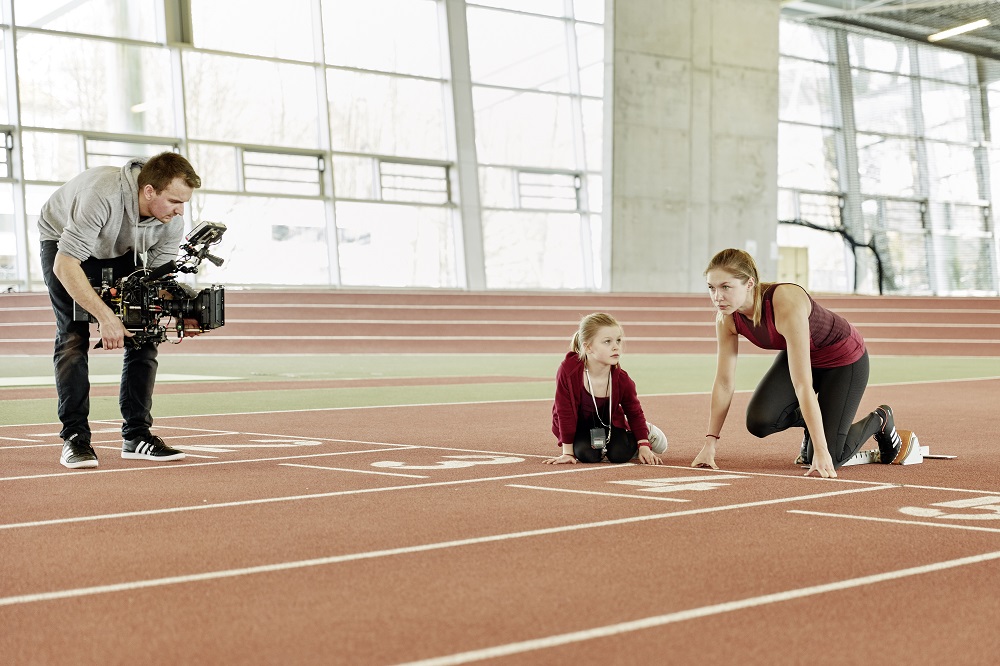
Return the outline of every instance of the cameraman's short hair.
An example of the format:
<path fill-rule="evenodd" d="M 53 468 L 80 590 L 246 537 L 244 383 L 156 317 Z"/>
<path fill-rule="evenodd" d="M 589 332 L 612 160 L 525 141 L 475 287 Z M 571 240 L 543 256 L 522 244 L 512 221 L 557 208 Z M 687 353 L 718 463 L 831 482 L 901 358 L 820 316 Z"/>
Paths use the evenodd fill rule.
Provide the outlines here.
<path fill-rule="evenodd" d="M 201 188 L 201 179 L 187 159 L 181 155 L 170 151 L 166 151 L 149 158 L 142 167 L 138 175 L 137 182 L 140 190 L 148 184 L 153 186 L 154 190 L 158 193 L 166 189 L 175 178 L 181 178 L 192 189 Z"/>

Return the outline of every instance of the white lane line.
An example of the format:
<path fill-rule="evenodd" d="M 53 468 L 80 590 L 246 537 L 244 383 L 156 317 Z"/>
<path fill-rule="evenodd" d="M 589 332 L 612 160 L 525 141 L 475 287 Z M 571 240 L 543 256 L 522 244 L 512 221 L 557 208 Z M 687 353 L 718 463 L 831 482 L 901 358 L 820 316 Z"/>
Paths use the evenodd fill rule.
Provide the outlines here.
<path fill-rule="evenodd" d="M 359 489 L 291 496 L 284 496 L 210 504 L 192 505 L 161 509 L 155 509 L 109 514 L 103 514 L 18 523 L 0 524 L 0 530 L 66 524 L 92 521 L 213 509 L 236 507 L 285 502 L 299 501 L 377 492 L 457 485 L 530 477 L 576 473 L 613 469 L 612 466 L 601 465 L 590 467 L 544 472 L 528 473 L 486 478 L 479 478 L 364 489 Z"/>
<path fill-rule="evenodd" d="M 508 304 L 482 303 L 452 304 L 448 303 L 395 304 L 377 303 L 297 303 L 280 302 L 276 303 L 241 303 L 227 304 L 227 307 L 249 309 L 258 308 L 271 310 L 276 308 L 295 309 L 332 309 L 437 310 L 513 310 L 521 311 L 542 310 L 548 311 L 561 310 L 576 312 L 586 308 L 581 305 L 535 304 L 513 305 Z M 627 311 L 659 311 L 663 312 L 688 311 L 704 313 L 707 307 L 698 303 L 671 306 L 657 305 L 635 305 L 630 302 L 630 298 L 637 298 L 641 301 L 649 301 L 644 297 L 635 297 L 623 296 L 616 299 L 615 308 Z M 898 312 L 924 314 L 931 313 L 939 314 L 946 313 L 999 314 L 1000 310 L 985 308 L 893 308 L 892 312 Z M 857 307 L 838 307 L 837 310 L 848 310 L 852 312 L 862 312 L 883 313 L 885 309 Z M 593 309 L 608 308 L 607 300 L 595 299 L 584 303 L 593 303 Z M 39 309 L 51 311 L 51 307 L 32 308 L 28 309 Z"/>
<path fill-rule="evenodd" d="M 336 471 L 357 473 L 398 477 L 421 478 L 431 478 L 426 475 L 420 475 L 400 473 L 381 472 L 375 471 L 344 468 L 339 468 L 315 465 L 308 465 L 289 463 L 280 463 L 279 466 L 295 467 L 311 469 Z"/>
<path fill-rule="evenodd" d="M 45 375 L 43 376 L 32 376 L 0 377 L 0 387 L 6 388 L 15 387 L 55 387 L 55 375 Z M 198 375 L 167 373 L 157 373 L 156 382 L 230 381 L 240 378 L 232 376 Z M 121 375 L 107 374 L 90 374 L 89 379 L 91 384 L 119 384 L 121 380 Z"/>
<path fill-rule="evenodd" d="M 551 456 L 535 454 L 512 453 L 505 451 L 486 451 L 478 449 L 422 445 L 407 445 L 361 440 L 328 438 L 309 436 L 207 429 L 178 426 L 163 426 L 168 429 L 204 432 L 208 435 L 191 435 L 187 437 L 211 436 L 215 433 L 230 435 L 240 435 L 287 438 L 291 441 L 308 440 L 390 447 L 382 450 L 389 451 L 411 449 L 454 451 L 480 454 L 513 455 L 524 457 L 547 458 Z M 807 477 L 800 473 L 770 473 L 720 469 L 712 473 L 738 472 L 743 475 L 776 478 L 797 479 L 812 482 L 820 477 Z M 1000 491 L 905 484 L 898 484 L 897 488 L 907 488 L 987 494 L 1000 494 Z M 339 455 L 338 453 L 270 458 L 250 459 L 235 461 L 220 461 L 214 464 L 246 463 Z M 30 476 L 0 478 L 0 482 L 4 481 L 65 476 L 78 476 L 87 472 L 74 471 Z M 838 477 L 827 481 L 836 483 L 883 486 L 883 481 L 870 481 Z M 379 408 L 380 406 L 351 408 L 322 408 L 306 410 L 289 410 L 293 412 Z M 397 407 L 485 404 L 492 401 L 480 403 L 447 403 L 420 405 L 398 405 Z M 145 471 L 161 467 L 143 467 L 139 468 L 99 471 L 110 472 Z M 956 381 L 1000 380 L 999 376 L 954 380 L 941 380 L 941 382 Z M 692 471 L 690 465 L 672 465 L 664 464 L 662 468 Z M 552 399 L 513 400 L 500 402 L 538 402 Z M 676 395 L 702 395 L 702 393 L 684 394 L 657 394 L 653 397 Z M 921 382 L 906 382 L 902 384 L 940 383 L 933 381 Z M 190 418 L 178 415 L 171 417 L 156 417 L 161 420 L 167 418 Z M 22 448 L 17 446 L 0 446 L 0 451 L 10 448 Z M 37 446 L 54 447 L 60 444 L 42 444 Z M 200 465 L 195 463 L 184 465 L 188 467 Z M 98 473 L 98 470 L 88 470 L 89 473 Z M 736 392 L 749 394 L 749 390 Z M 286 412 L 261 412 L 265 414 Z"/>
<path fill-rule="evenodd" d="M 487 303 L 456 304 L 442 303 L 400 304 L 366 303 L 296 303 L 281 302 L 277 303 L 239 303 L 227 304 L 227 307 L 247 309 L 362 309 L 391 310 L 510 310 L 522 311 L 539 310 L 545 311 L 564 310 L 576 313 L 582 309 L 587 310 L 585 306 L 549 304 L 536 305 L 530 304 L 518 305 Z M 615 310 L 628 311 L 652 311 L 663 312 L 688 311 L 704 313 L 707 308 L 703 305 L 696 304 L 681 306 L 643 306 L 633 305 L 628 302 L 628 296 L 616 299 Z M 593 304 L 593 308 L 599 309 L 597 304 L 603 302 L 600 307 L 607 308 L 606 301 L 596 300 Z M 969 312 L 970 310 L 960 309 L 953 312 Z M 971 312 L 991 312 L 977 309 Z M 912 311 L 926 313 L 925 309 Z M 941 312 L 935 308 L 932 312 Z M 874 312 L 883 312 L 873 309 Z"/>
<path fill-rule="evenodd" d="M 406 663 L 400 666 L 451 666 L 518 654 L 659 627 L 670 624 L 743 610 L 839 591 L 873 585 L 881 583 L 1000 559 L 1000 550 L 987 553 L 819 585 L 763 595 L 625 622 L 535 639 L 501 645 Z"/>
<path fill-rule="evenodd" d="M 884 489 L 880 488 L 863 488 L 811 495 L 668 513 L 639 516 L 500 534 L 382 550 L 209 572 L 39 593 L 0 598 L 0 607 L 43 601 L 49 601 L 180 584 L 299 569 L 348 562 L 424 552 L 525 538 L 643 522 L 698 514 L 814 499 Z M 307 498 L 380 491 L 389 489 L 369 489 L 302 497 Z M 458 482 L 416 484 L 401 488 L 412 488 L 474 482 L 482 480 L 467 480 Z M 568 470 L 561 472 L 544 472 L 523 476 L 532 476 L 571 473 L 579 470 Z M 231 502 L 233 506 L 260 502 Z M 156 510 L 147 513 L 163 513 L 171 510 Z M 279 498 L 277 502 L 293 498 Z M 185 507 L 189 510 L 203 507 Z"/>
<path fill-rule="evenodd" d="M 800 510 L 789 510 L 788 513 L 817 516 L 887 523 L 935 527 L 987 532 L 1000 533 L 1000 528 L 991 528 L 972 525 L 912 520 L 874 517 Z"/>
<path fill-rule="evenodd" d="M 367 302 L 363 303 L 291 303 L 287 302 L 259 303 L 227 303 L 225 307 L 236 309 L 305 309 L 384 310 L 412 310 L 416 311 L 435 310 L 476 310 L 553 311 L 562 310 L 576 313 L 583 310 L 600 310 L 608 307 L 606 299 L 582 301 L 583 305 L 536 304 L 474 303 L 435 303 L 399 304 Z M 624 311 L 680 312 L 704 314 L 708 307 L 700 303 L 668 306 L 662 305 L 635 305 L 629 300 L 635 298 L 641 301 L 656 300 L 643 297 L 632 297 L 626 295 L 616 295 L 614 309 Z M 1000 314 L 1000 309 L 975 307 L 969 308 L 892 308 L 893 313 L 922 314 L 958 314 L 991 315 Z M 18 306 L 0 307 L 0 312 L 45 312 L 51 314 L 52 310 L 50 304 L 35 306 Z M 884 313 L 886 309 L 873 307 L 836 306 L 835 310 L 856 313 Z M 821 304 L 830 300 L 820 299 Z M 557 324 L 563 320 L 554 320 Z"/>
<path fill-rule="evenodd" d="M 493 326 L 524 327 L 564 326 L 565 322 L 559 319 L 537 320 L 453 319 L 443 321 L 436 319 L 425 320 L 360 318 L 316 318 L 302 319 L 296 318 L 274 319 L 245 318 L 233 319 L 227 318 L 226 323 L 232 325 L 243 324 L 292 325 L 338 325 L 342 326 L 365 325 L 382 325 L 412 327 L 416 323 L 422 325 L 457 326 L 468 326 L 472 327 Z M 856 328 L 911 329 L 915 328 L 930 329 L 938 328 L 955 329 L 983 329 L 1000 328 L 1000 324 L 989 321 L 978 323 L 964 323 L 913 321 L 880 322 L 874 321 L 851 321 Z M 714 327 L 714 318 L 706 319 L 671 320 L 657 319 L 629 322 L 631 339 L 636 337 L 631 331 L 637 328 L 647 327 L 674 328 L 683 326 L 692 327 Z M 55 327 L 55 321 L 27 321 L 23 322 L 0 322 L 0 328 L 37 327 Z"/>
<path fill-rule="evenodd" d="M 4 451 L 14 449 L 55 447 L 57 448 L 62 446 L 62 442 L 46 443 L 40 443 L 36 440 L 5 437 L 0 436 L 0 440 L 9 439 L 16 441 L 33 442 L 37 443 L 26 445 L 0 445 L 0 451 Z M 199 438 L 227 436 L 234 436 L 242 434 L 237 432 L 229 432 L 220 431 L 216 432 L 208 432 L 205 434 L 194 434 L 182 436 L 185 440 Z M 108 443 L 121 440 L 111 439 L 113 440 L 92 440 L 92 445 L 98 447 L 99 444 Z M 178 439 L 180 436 L 169 436 L 163 438 L 166 440 Z M 55 435 L 38 435 L 41 437 L 59 437 L 56 433 Z M 173 430 L 178 428 L 171 427 L 169 429 Z M 115 448 L 113 447 L 99 447 L 102 448 Z"/>
<path fill-rule="evenodd" d="M 915 489 L 978 494 L 987 495 L 1000 495 L 1000 490 L 992 490 L 946 487 L 911 484 L 894 484 L 899 490 Z M 715 473 L 730 473 L 735 472 L 744 476 L 793 479 L 801 479 L 805 481 L 818 481 L 820 477 L 807 477 L 799 473 L 790 473 L 786 474 L 778 473 L 750 472 L 739 470 L 732 470 L 720 469 Z M 825 482 L 842 484 L 873 485 L 883 486 L 890 481 L 871 481 L 838 477 L 833 479 L 824 479 Z M 663 468 L 682 469 L 692 470 L 687 466 L 662 465 Z"/>
<path fill-rule="evenodd" d="M 551 396 L 542 398 L 524 398 L 495 400 L 444 402 L 359 405 L 340 407 L 313 408 L 240 412 L 213 413 L 157 416 L 157 422 L 172 419 L 253 416 L 276 414 L 348 411 L 387 409 L 405 409 L 409 408 L 517 404 L 544 402 L 552 402 Z M 871 382 L 868 387 L 887 387 L 929 384 L 991 381 L 1000 380 L 1000 376 L 987 376 L 985 377 L 962 377 L 958 378 L 888 382 Z M 643 394 L 645 398 L 706 396 L 711 394 L 707 391 L 686 391 L 684 392 L 654 393 Z M 0 428 L 23 427 L 40 427 L 46 425 L 60 426 L 58 423 L 48 423 L 6 424 L 0 423 Z M 525 383 L 538 383 L 546 378 L 526 378 Z M 736 394 L 751 394 L 753 389 L 735 390 Z M 982 358 L 991 361 L 995 358 L 988 356 Z M 326 356 L 344 356 L 340 354 L 326 354 Z M 913 358 L 911 357 L 893 356 L 892 358 Z M 301 356 L 295 353 L 286 356 Z M 172 428 L 176 426 L 164 426 Z"/>
<path fill-rule="evenodd" d="M 95 449 L 100 449 L 109 450 L 117 452 L 121 452 L 121 446 L 110 446 L 96 445 L 96 444 L 92 446 Z M 199 455 L 187 451 L 185 453 L 186 457 L 198 458 L 211 459 L 217 459 L 218 456 Z"/>
<path fill-rule="evenodd" d="M 1000 491 L 994 490 L 967 489 L 957 488 L 953 488 L 930 486 L 905 484 L 901 487 L 905 488 L 922 489 L 940 491 L 949 491 L 980 494 L 989 495 L 996 495 L 1000 494 Z"/>
<path fill-rule="evenodd" d="M 288 342 L 315 341 L 327 342 L 384 341 L 388 342 L 463 341 L 486 343 L 498 343 L 509 342 L 512 338 L 505 336 L 448 335 L 270 335 L 266 336 L 252 335 L 213 335 L 209 340 L 217 342 L 249 341 Z M 1000 344 L 1000 340 L 992 338 L 887 338 L 866 336 L 864 340 L 876 343 L 913 344 L 923 345 L 935 344 L 972 345 L 978 344 L 989 345 Z M 712 343 L 717 339 L 712 336 L 654 336 L 630 335 L 629 339 L 632 344 L 641 343 L 685 342 Z M 0 339 L 0 345 L 52 343 L 51 337 L 43 338 L 12 338 Z M 563 342 L 565 337 L 544 335 L 518 335 L 517 340 L 529 342 Z M 752 345 L 745 339 L 739 341 L 741 347 Z M 710 329 L 711 323 L 706 323 L 703 328 Z"/>
<path fill-rule="evenodd" d="M 84 478 L 98 474 L 145 472 L 156 470 L 179 470 L 196 467 L 220 465 L 243 464 L 314 458 L 345 455 L 411 450 L 418 447 L 402 445 L 389 449 L 385 448 L 366 450 L 327 452 L 323 453 L 236 460 L 227 460 L 199 463 L 178 462 L 174 464 L 158 463 L 141 467 L 135 467 L 112 469 L 89 469 L 64 472 L 0 478 L 0 482 L 6 481 L 27 480 L 56 477 L 65 477 Z"/>
<path fill-rule="evenodd" d="M 606 497 L 622 497 L 632 499 L 637 499 L 678 502 L 686 502 L 691 501 L 686 499 L 666 497 L 644 496 L 621 493 L 614 493 L 594 491 L 577 490 L 526 485 L 516 484 L 507 484 L 507 487 L 536 490 L 581 494 L 594 495 Z"/>

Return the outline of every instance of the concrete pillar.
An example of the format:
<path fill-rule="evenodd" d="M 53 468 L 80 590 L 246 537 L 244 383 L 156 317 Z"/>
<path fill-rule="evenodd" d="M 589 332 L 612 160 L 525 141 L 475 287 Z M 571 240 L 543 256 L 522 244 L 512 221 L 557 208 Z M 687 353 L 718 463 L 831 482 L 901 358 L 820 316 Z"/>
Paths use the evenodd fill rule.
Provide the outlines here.
<path fill-rule="evenodd" d="M 712 254 L 728 246 L 751 250 L 766 281 L 776 276 L 778 80 L 778 36 L 780 0 L 609 0 L 607 14 L 606 120 L 610 130 L 605 143 L 605 215 L 610 215 L 610 281 L 611 291 L 697 293 L 706 289 L 702 272 Z"/>

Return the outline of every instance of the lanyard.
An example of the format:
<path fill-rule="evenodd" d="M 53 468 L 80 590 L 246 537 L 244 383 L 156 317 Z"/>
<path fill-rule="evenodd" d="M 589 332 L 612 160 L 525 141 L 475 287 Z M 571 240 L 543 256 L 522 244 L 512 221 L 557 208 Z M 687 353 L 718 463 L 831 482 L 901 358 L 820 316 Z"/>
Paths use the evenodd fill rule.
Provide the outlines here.
<path fill-rule="evenodd" d="M 598 420 L 603 427 L 608 428 L 609 432 L 611 427 L 611 418 L 613 406 L 612 403 L 612 375 L 611 368 L 609 368 L 608 383 L 609 418 L 608 424 L 604 423 L 600 416 L 595 397 L 592 382 L 589 374 L 589 370 L 585 367 L 585 373 L 587 378 L 591 396 L 594 404 L 595 410 Z"/>

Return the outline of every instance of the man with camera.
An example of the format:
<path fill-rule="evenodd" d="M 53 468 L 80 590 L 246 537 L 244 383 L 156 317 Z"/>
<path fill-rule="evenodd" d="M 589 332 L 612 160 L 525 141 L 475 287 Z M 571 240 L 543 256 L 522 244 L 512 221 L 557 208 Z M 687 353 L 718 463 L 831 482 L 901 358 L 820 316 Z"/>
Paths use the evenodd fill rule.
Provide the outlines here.
<path fill-rule="evenodd" d="M 174 259 L 184 232 L 183 210 L 202 181 L 186 158 L 173 152 L 165 152 L 148 159 L 134 158 L 120 168 L 107 166 L 89 168 L 56 190 L 43 206 L 39 220 L 41 264 L 57 324 L 53 359 L 63 446 L 60 463 L 69 469 L 98 467 L 88 419 L 90 386 L 88 370 L 89 322 L 74 318 L 74 301 L 97 320 L 103 349 L 125 349 L 119 397 L 122 418 L 123 458 L 166 461 L 183 459 L 184 453 L 170 447 L 150 432 L 152 397 L 157 367 L 157 346 L 152 341 L 134 345 L 129 339 L 133 337 L 113 310 L 101 298 L 91 282 L 99 283 L 106 268 L 111 270 L 115 281 L 144 266 L 155 268 Z"/>

